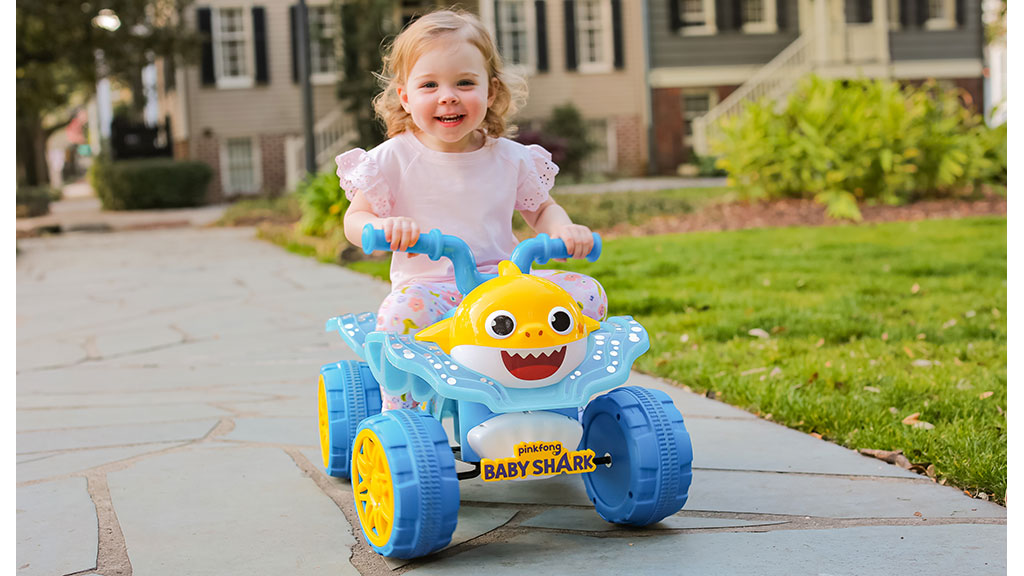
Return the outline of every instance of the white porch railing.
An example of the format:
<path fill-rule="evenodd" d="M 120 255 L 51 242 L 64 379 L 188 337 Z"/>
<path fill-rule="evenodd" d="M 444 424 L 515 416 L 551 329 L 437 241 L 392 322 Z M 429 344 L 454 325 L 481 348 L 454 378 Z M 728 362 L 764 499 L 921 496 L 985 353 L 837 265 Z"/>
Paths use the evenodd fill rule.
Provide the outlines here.
<path fill-rule="evenodd" d="M 738 114 L 747 103 L 756 101 L 766 97 L 773 100 L 779 100 L 788 94 L 800 79 L 814 68 L 814 42 L 811 34 L 804 33 L 758 71 L 752 77 L 706 114 L 694 119 L 693 129 L 694 149 L 697 154 L 706 156 L 709 152 L 709 142 L 720 134 L 720 121 Z"/>
<path fill-rule="evenodd" d="M 325 171 L 333 167 L 335 157 L 347 149 L 359 135 L 353 118 L 339 107 L 333 110 L 314 124 L 315 161 L 318 171 Z M 285 140 L 286 183 L 287 189 L 291 190 L 306 174 L 305 165 L 305 140 L 303 136 L 293 136 Z"/>

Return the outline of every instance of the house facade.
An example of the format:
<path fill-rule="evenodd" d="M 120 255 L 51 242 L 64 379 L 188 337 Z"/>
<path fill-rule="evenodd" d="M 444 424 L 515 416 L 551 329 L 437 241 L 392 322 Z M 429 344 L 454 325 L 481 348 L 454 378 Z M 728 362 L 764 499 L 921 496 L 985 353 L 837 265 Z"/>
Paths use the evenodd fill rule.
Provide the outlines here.
<path fill-rule="evenodd" d="M 979 0 L 649 0 L 650 82 L 654 122 L 654 160 L 659 172 L 673 173 L 680 164 L 691 161 L 694 149 L 706 151 L 706 132 L 717 118 L 737 112 L 744 101 L 756 96 L 782 97 L 807 73 L 836 78 L 885 78 L 913 84 L 930 78 L 965 90 L 976 107 L 982 100 L 984 34 Z"/>

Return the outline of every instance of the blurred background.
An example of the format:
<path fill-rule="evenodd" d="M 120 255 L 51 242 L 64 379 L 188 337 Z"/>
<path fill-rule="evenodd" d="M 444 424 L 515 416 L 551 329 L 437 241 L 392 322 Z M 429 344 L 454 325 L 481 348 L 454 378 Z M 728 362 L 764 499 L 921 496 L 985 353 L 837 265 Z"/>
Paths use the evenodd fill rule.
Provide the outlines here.
<path fill-rule="evenodd" d="M 17 0 L 17 171 L 19 188 L 59 189 L 82 179 L 92 163 L 148 159 L 151 172 L 171 160 L 177 167 L 159 177 L 138 176 L 145 184 L 170 178 L 180 187 L 200 188 L 155 205 L 218 203 L 239 197 L 276 195 L 293 190 L 310 173 L 333 172 L 333 157 L 354 146 L 369 148 L 384 138 L 368 104 L 378 87 L 371 73 L 380 69 L 380 46 L 417 15 L 450 3 L 431 0 L 261 0 L 255 4 L 228 0 L 52 0 L 43 2 Z M 810 77 L 844 82 L 878 80 L 909 88 L 927 86 L 933 94 L 953 89 L 963 108 L 995 127 L 1006 120 L 1006 0 L 499 0 L 467 0 L 459 6 L 478 14 L 494 34 L 508 67 L 527 78 L 531 98 L 516 120 L 521 141 L 546 145 L 564 170 L 560 182 L 583 182 L 652 175 L 723 175 L 722 151 L 714 149 L 730 119 L 741 116 L 749 104 L 765 100 L 781 106 Z M 104 207 L 134 207 L 111 198 Z"/>

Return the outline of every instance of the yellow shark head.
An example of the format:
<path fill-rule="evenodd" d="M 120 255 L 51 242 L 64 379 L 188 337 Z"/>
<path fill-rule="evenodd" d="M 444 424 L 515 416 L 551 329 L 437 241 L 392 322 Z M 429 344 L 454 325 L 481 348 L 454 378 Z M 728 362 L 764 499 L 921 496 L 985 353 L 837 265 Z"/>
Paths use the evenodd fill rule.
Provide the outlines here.
<path fill-rule="evenodd" d="M 523 273 L 510 260 L 499 264 L 499 276 L 480 285 L 466 296 L 453 315 L 422 330 L 414 336 L 417 340 L 435 343 L 462 365 L 494 379 L 507 387 L 520 388 L 538 388 L 558 382 L 585 360 L 587 346 L 587 335 L 600 327 L 600 323 L 584 315 L 569 293 L 549 280 Z"/>

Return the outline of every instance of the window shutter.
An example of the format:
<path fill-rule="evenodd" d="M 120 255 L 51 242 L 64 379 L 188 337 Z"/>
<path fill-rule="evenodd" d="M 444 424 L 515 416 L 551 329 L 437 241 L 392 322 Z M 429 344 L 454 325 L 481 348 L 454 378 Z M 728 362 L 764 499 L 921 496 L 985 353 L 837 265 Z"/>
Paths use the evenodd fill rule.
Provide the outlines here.
<path fill-rule="evenodd" d="M 214 65 L 212 30 L 212 13 L 210 8 L 197 8 L 197 24 L 202 43 L 201 50 L 201 79 L 202 85 L 210 86 L 216 84 L 216 79 Z"/>
<path fill-rule="evenodd" d="M 614 69 L 622 70 L 625 66 L 624 57 L 623 34 L 622 9 L 621 0 L 611 0 L 611 12 L 613 40 Z"/>
<path fill-rule="evenodd" d="M 669 22 L 670 28 L 673 32 L 677 32 L 682 27 L 682 23 L 679 8 L 679 0 L 668 0 L 668 4 Z"/>
<path fill-rule="evenodd" d="M 264 85 L 269 83 L 269 77 L 267 53 L 266 30 L 266 21 L 265 8 L 258 6 L 252 8 L 252 17 L 254 32 L 255 70 L 255 83 Z"/>
<path fill-rule="evenodd" d="M 955 19 L 957 27 L 961 28 L 965 26 L 967 18 L 966 0 L 956 0 L 955 9 Z"/>
<path fill-rule="evenodd" d="M 503 49 L 501 33 L 501 4 L 499 0 L 494 0 L 493 5 L 494 3 L 494 20 L 495 42 L 499 54 L 503 54 Z"/>
<path fill-rule="evenodd" d="M 741 30 L 743 25 L 743 14 L 741 0 L 732 0 L 731 4 L 732 12 L 732 30 Z"/>
<path fill-rule="evenodd" d="M 293 83 L 298 84 L 300 80 L 299 75 L 298 47 L 297 40 L 298 5 L 291 5 L 289 8 L 289 23 L 291 50 L 291 63 Z"/>
<path fill-rule="evenodd" d="M 733 4 L 732 0 L 715 0 L 716 24 L 717 29 L 719 32 L 726 31 L 733 29 Z"/>
<path fill-rule="evenodd" d="M 788 12 L 787 14 L 788 4 L 787 0 L 776 0 L 777 29 L 781 32 L 782 31 L 788 30 Z M 766 0 L 771 1 L 773 0 Z"/>
<path fill-rule="evenodd" d="M 576 41 L 575 12 L 574 0 L 564 0 L 565 41 L 566 45 L 566 69 L 572 71 L 576 70 L 578 66 L 578 59 Z"/>
<path fill-rule="evenodd" d="M 900 24 L 902 28 L 907 29 L 911 28 L 916 25 L 917 20 L 916 15 L 916 0 L 900 0 Z"/>
<path fill-rule="evenodd" d="M 929 11 L 928 0 L 916 0 L 916 11 L 917 19 L 916 23 L 918 27 L 923 27 L 925 23 L 929 18 Z"/>
<path fill-rule="evenodd" d="M 538 72 L 547 72 L 549 68 L 548 59 L 548 46 L 546 16 L 546 4 L 545 0 L 535 0 L 535 10 L 537 42 L 537 60 L 536 67 Z"/>

